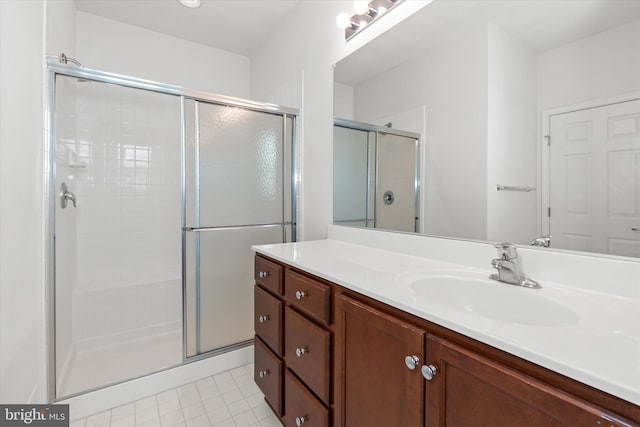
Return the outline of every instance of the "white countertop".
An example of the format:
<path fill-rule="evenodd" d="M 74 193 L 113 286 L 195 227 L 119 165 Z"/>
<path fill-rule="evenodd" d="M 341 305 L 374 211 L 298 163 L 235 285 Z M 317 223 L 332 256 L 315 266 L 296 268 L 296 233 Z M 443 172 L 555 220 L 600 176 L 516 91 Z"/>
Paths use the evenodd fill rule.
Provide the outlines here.
<path fill-rule="evenodd" d="M 278 260 L 362 294 L 510 353 L 636 404 L 640 406 L 640 299 L 555 283 L 549 280 L 541 281 L 542 289 L 530 289 L 494 282 L 497 292 L 510 292 L 510 295 L 524 298 L 552 300 L 555 305 L 568 308 L 573 317 L 559 326 L 501 320 L 456 307 L 451 307 L 420 295 L 411 287 L 411 278 L 433 273 L 484 279 L 492 272 L 487 259 L 487 270 L 435 259 L 415 256 L 340 240 L 325 240 L 283 244 L 253 246 L 256 252 Z M 540 312 L 531 314 L 540 317 Z"/>

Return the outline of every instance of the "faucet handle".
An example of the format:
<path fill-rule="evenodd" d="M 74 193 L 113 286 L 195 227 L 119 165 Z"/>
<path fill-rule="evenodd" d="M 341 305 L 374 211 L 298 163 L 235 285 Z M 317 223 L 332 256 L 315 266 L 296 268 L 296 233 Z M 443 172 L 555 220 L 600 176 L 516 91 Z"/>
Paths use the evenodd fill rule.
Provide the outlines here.
<path fill-rule="evenodd" d="M 493 245 L 498 251 L 500 257 L 507 260 L 511 260 L 517 258 L 518 255 L 516 247 L 510 243 L 506 242 L 504 243 L 498 243 Z"/>

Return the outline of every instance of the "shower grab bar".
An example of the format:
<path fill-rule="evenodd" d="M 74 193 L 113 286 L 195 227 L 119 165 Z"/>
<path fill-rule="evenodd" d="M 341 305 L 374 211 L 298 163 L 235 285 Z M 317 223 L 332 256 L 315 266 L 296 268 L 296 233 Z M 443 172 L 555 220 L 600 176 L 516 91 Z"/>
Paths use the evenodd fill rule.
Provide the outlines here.
<path fill-rule="evenodd" d="M 285 222 L 263 224 L 256 224 L 238 225 L 222 226 L 200 227 L 183 227 L 183 231 L 190 232 L 201 232 L 223 230 L 234 230 L 250 228 L 258 228 L 275 227 L 279 227 L 294 224 L 290 221 Z"/>
<path fill-rule="evenodd" d="M 525 186 L 507 186 L 499 184 L 498 183 L 496 187 L 497 191 L 510 191 L 531 192 L 536 190 L 536 188 L 535 187 Z"/>

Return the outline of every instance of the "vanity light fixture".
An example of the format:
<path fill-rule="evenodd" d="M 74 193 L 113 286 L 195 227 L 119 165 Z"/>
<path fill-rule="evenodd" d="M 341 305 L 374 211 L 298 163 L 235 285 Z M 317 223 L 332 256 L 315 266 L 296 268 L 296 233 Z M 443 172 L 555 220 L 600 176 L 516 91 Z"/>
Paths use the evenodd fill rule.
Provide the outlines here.
<path fill-rule="evenodd" d="M 336 19 L 336 25 L 341 29 L 345 31 L 345 40 L 349 40 L 353 36 L 379 18 L 398 4 L 404 0 L 382 0 L 362 1 L 353 1 L 353 9 L 354 15 L 350 15 L 345 12 L 340 13 Z"/>
<path fill-rule="evenodd" d="M 201 0 L 178 0 L 178 2 L 182 5 L 186 7 L 193 8 L 199 7 L 201 4 Z"/>

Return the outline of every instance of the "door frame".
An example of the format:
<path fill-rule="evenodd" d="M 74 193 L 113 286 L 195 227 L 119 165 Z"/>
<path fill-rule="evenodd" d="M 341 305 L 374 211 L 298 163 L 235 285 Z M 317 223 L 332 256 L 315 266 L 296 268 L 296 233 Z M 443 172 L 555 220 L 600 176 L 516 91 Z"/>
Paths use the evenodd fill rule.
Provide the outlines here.
<path fill-rule="evenodd" d="M 538 141 L 539 146 L 538 153 L 538 187 L 541 191 L 538 192 L 537 199 L 538 210 L 537 211 L 537 236 L 549 235 L 550 219 L 548 215 L 548 210 L 550 207 L 550 171 L 549 167 L 550 159 L 550 145 L 548 142 L 550 135 L 550 121 L 553 116 L 628 102 L 640 99 L 640 91 L 633 91 L 624 94 L 601 98 L 597 98 L 579 103 L 567 105 L 541 111 Z"/>

